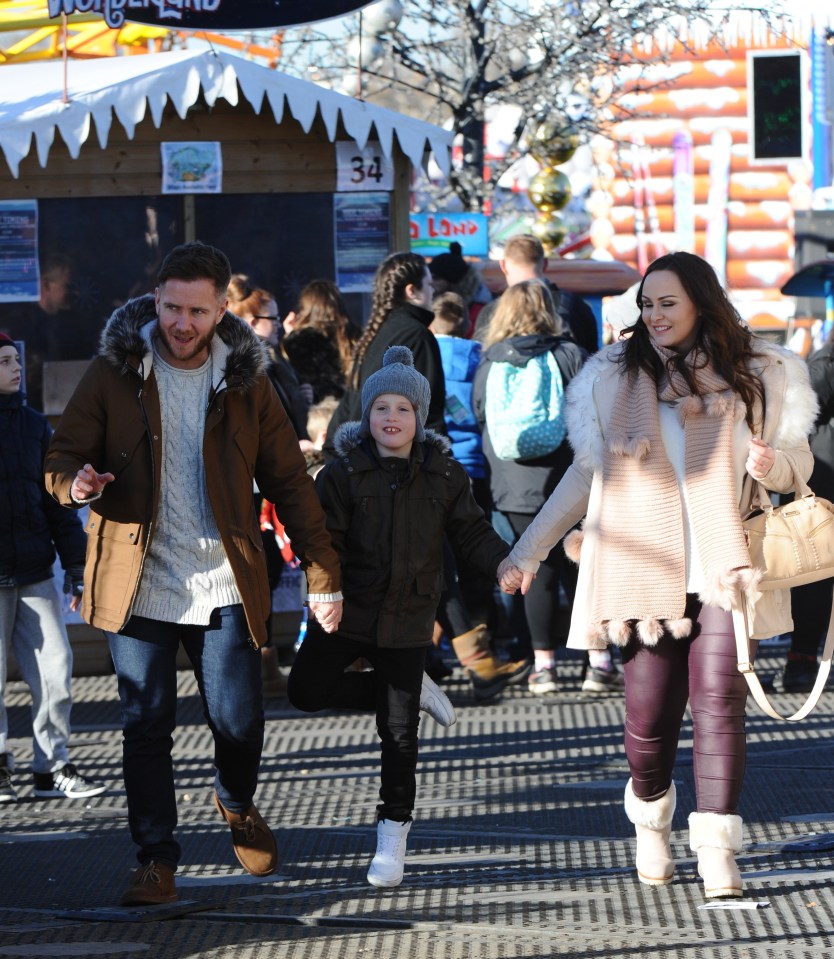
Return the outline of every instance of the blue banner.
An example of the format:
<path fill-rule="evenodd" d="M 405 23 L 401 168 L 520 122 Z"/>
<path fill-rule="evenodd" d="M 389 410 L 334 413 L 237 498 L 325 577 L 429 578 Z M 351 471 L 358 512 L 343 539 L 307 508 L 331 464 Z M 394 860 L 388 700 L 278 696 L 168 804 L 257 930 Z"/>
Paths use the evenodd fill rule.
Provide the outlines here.
<path fill-rule="evenodd" d="M 474 257 L 487 257 L 489 250 L 488 221 L 487 215 L 478 213 L 437 213 L 419 214 L 411 213 L 410 218 L 410 241 L 411 251 L 426 256 L 435 256 L 449 251 L 449 244 L 454 241 L 458 242 L 462 249 L 462 255 Z"/>

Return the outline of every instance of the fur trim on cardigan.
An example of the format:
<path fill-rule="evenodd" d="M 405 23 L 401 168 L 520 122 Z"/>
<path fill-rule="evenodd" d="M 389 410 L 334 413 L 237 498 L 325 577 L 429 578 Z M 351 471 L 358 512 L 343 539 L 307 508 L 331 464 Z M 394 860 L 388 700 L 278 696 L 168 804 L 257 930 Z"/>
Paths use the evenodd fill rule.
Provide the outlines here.
<path fill-rule="evenodd" d="M 584 539 L 584 530 L 581 528 L 573 530 L 564 537 L 562 545 L 566 555 L 574 564 L 578 565 L 580 561 L 582 543 Z"/>
<path fill-rule="evenodd" d="M 334 437 L 334 449 L 339 456 L 345 456 L 360 446 L 364 438 L 360 433 L 361 423 L 357 421 L 350 421 L 342 424 L 338 429 Z M 436 448 L 443 454 L 447 454 L 452 447 L 448 438 L 430 429 L 426 429 L 426 438 L 424 442 Z"/>
<path fill-rule="evenodd" d="M 754 599 L 758 597 L 759 593 L 758 586 L 762 577 L 762 570 L 754 568 L 742 568 L 720 574 L 702 588 L 699 593 L 701 600 L 708 605 L 715 606 L 730 612 L 737 605 L 740 596 L 747 595 Z"/>
<path fill-rule="evenodd" d="M 143 363 L 148 368 L 149 345 L 143 334 L 143 327 L 156 321 L 157 317 L 154 295 L 148 294 L 129 301 L 113 312 L 101 335 L 98 355 L 120 370 L 126 366 L 136 370 Z M 217 325 L 216 333 L 228 349 L 225 373 L 225 383 L 228 389 L 248 390 L 254 386 L 259 376 L 266 371 L 266 353 L 263 344 L 247 324 L 228 310 Z"/>

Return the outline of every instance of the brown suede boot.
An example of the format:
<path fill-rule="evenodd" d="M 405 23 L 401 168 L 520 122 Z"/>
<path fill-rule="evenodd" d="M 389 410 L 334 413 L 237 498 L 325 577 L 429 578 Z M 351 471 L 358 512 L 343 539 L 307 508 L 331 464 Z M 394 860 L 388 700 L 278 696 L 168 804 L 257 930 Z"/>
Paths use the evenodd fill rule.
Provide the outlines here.
<path fill-rule="evenodd" d="M 532 663 L 526 660 L 504 663 L 496 658 L 491 648 L 489 633 L 486 625 L 482 624 L 453 639 L 452 646 L 473 687 L 475 699 L 480 701 L 489 699 L 499 694 L 507 685 L 520 683 L 526 679 L 532 668 Z"/>
<path fill-rule="evenodd" d="M 141 866 L 135 871 L 128 888 L 122 896 L 120 902 L 121 906 L 152 905 L 159 905 L 176 902 L 177 898 L 173 868 L 165 864 L 156 862 L 152 860 Z"/>
<path fill-rule="evenodd" d="M 243 868 L 252 875 L 265 876 L 275 871 L 277 864 L 277 850 L 274 838 L 266 823 L 253 805 L 243 814 L 226 809 L 215 794 L 214 803 L 218 811 L 228 824 L 231 830 L 235 855 Z"/>

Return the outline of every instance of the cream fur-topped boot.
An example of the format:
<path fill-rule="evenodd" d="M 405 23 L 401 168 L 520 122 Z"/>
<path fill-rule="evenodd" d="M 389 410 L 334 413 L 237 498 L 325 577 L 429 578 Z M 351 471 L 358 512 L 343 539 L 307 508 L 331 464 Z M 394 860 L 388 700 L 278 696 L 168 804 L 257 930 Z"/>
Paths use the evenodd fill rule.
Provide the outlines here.
<path fill-rule="evenodd" d="M 636 866 L 639 880 L 645 884 L 655 886 L 666 885 L 672 881 L 675 868 L 670 846 L 671 825 L 676 806 L 676 792 L 674 782 L 660 799 L 650 802 L 639 799 L 634 793 L 631 778 L 625 789 L 625 811 L 628 818 L 635 826 L 637 842 L 636 857 Z"/>
<path fill-rule="evenodd" d="M 737 814 L 695 813 L 689 815 L 690 847 L 698 856 L 698 872 L 704 882 L 705 898 L 738 897 L 743 894 L 743 881 L 735 861 L 735 855 L 742 849 L 742 820 Z"/>

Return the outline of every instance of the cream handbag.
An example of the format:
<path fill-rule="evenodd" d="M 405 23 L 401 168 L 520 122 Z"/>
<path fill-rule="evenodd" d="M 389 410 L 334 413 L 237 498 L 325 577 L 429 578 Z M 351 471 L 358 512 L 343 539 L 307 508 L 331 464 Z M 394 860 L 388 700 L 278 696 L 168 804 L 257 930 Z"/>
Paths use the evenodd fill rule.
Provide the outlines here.
<path fill-rule="evenodd" d="M 742 521 L 753 567 L 764 571 L 758 588 L 765 598 L 768 592 L 786 589 L 834 577 L 834 505 L 827 500 L 815 496 L 798 472 L 793 458 L 784 453 L 794 474 L 795 497 L 793 502 L 774 507 L 763 485 L 757 482 L 751 510 Z M 828 678 L 834 647 L 834 584 L 832 584 L 832 608 L 824 649 L 815 684 L 804 705 L 791 716 L 783 716 L 770 704 L 757 676 L 752 662 L 749 618 L 747 608 L 733 611 L 733 617 L 739 670 L 745 677 L 756 701 L 763 711 L 774 718 L 795 722 L 805 718 L 817 703 Z"/>

